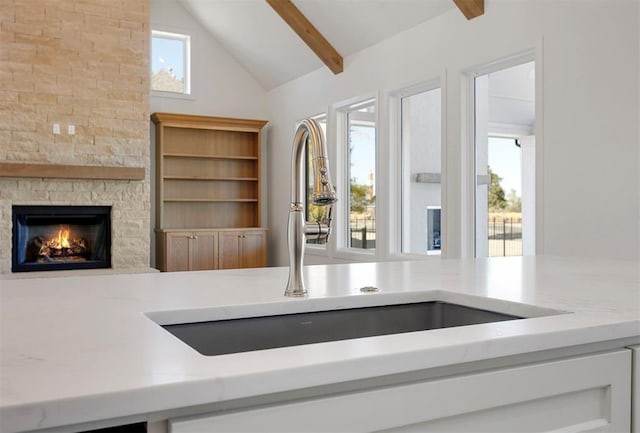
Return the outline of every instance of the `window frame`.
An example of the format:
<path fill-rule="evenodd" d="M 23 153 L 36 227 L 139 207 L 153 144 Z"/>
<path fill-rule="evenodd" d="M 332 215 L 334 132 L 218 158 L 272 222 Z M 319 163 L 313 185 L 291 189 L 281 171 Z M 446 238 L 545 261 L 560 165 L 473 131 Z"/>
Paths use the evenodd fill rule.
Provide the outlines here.
<path fill-rule="evenodd" d="M 446 137 L 445 95 L 446 89 L 443 78 L 438 77 L 392 91 L 389 95 L 390 150 L 391 172 L 390 203 L 390 230 L 389 235 L 390 255 L 401 259 L 422 260 L 433 257 L 445 257 L 447 246 L 445 230 L 446 226 L 446 212 L 445 208 L 446 196 Z M 440 205 L 441 213 L 441 236 L 444 241 L 439 254 L 422 254 L 406 253 L 402 251 L 403 236 L 404 190 L 404 182 L 403 173 L 405 161 L 402 136 L 402 99 L 430 91 L 440 89 L 440 138 L 441 146 L 440 153 L 441 157 L 440 166 L 441 179 L 440 183 L 441 195 Z"/>
<path fill-rule="evenodd" d="M 154 38 L 161 38 L 173 40 L 178 40 L 183 42 L 183 54 L 184 88 L 184 92 L 176 92 L 154 89 L 152 87 L 151 78 L 153 74 L 152 63 L 150 60 L 149 69 L 149 83 L 151 96 L 158 97 L 165 97 L 183 99 L 194 99 L 192 95 L 193 91 L 192 84 L 192 71 L 191 62 L 192 58 L 191 53 L 192 50 L 193 36 L 190 32 L 176 29 L 169 29 L 154 25 L 151 31 L 151 38 L 150 57 L 153 57 L 152 47 Z"/>
<path fill-rule="evenodd" d="M 542 40 L 535 47 L 522 52 L 493 61 L 467 68 L 462 71 L 463 85 L 461 111 L 463 115 L 462 124 L 462 138 L 463 142 L 462 151 L 463 168 L 462 191 L 462 218 L 460 245 L 462 258 L 476 258 L 476 155 L 475 124 L 476 120 L 475 105 L 475 81 L 477 77 L 529 62 L 534 62 L 535 78 L 535 125 L 536 145 L 534 158 L 535 162 L 535 255 L 544 254 L 543 217 L 544 213 L 543 184 L 543 167 L 544 117 L 542 112 L 543 102 L 543 67 Z"/>
<path fill-rule="evenodd" d="M 380 219 L 381 197 L 389 193 L 379 188 L 384 182 L 380 181 L 386 178 L 380 159 L 380 140 L 381 134 L 380 121 L 381 117 L 380 110 L 380 98 L 377 91 L 342 101 L 333 105 L 331 110 L 334 120 L 334 129 L 328 128 L 332 133 L 335 139 L 331 148 L 336 158 L 334 181 L 336 183 L 339 199 L 334 210 L 336 222 L 333 226 L 333 233 L 335 237 L 335 242 L 329 246 L 329 251 L 332 256 L 342 259 L 361 261 L 371 261 L 379 259 L 384 252 L 385 241 L 382 240 L 383 249 L 381 246 L 380 237 L 376 236 L 376 248 L 372 249 L 353 248 L 349 246 L 349 232 L 348 228 L 350 209 L 349 148 L 348 113 L 359 107 L 372 104 L 374 108 L 373 116 L 376 130 L 375 139 L 376 213 L 376 231 L 384 233 L 386 229 L 384 225 L 384 217 Z"/>

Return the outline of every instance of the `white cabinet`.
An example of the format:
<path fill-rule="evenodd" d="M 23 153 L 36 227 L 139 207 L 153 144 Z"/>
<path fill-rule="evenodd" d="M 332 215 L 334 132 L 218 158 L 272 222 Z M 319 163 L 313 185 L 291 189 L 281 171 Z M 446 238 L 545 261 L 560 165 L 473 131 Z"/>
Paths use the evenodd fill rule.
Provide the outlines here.
<path fill-rule="evenodd" d="M 175 433 L 228 432 L 488 432 L 601 432 L 630 432 L 631 390 L 631 350 L 618 350 L 611 352 L 479 372 L 414 383 L 336 395 L 233 412 L 170 420 L 170 432 Z"/>
<path fill-rule="evenodd" d="M 632 376 L 633 380 L 632 387 L 632 400 L 633 404 L 632 409 L 632 433 L 640 433 L 640 346 L 631 347 L 633 357 L 633 371 Z"/>

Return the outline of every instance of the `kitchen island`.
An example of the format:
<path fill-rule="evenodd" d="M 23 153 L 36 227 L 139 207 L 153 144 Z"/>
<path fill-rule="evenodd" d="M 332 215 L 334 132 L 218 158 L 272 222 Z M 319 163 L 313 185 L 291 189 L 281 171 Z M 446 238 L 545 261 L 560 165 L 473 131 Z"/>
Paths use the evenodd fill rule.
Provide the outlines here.
<path fill-rule="evenodd" d="M 71 432 L 148 421 L 150 431 L 196 432 L 203 431 L 413 431 L 458 431 L 466 425 L 469 431 L 511 431 L 518 422 L 528 431 L 637 431 L 639 398 L 631 399 L 640 378 L 636 353 L 640 342 L 640 272 L 638 262 L 539 257 L 466 260 L 437 260 L 314 266 L 304 268 L 308 298 L 284 298 L 287 268 L 112 275 L 0 280 L 0 432 L 39 431 Z M 202 355 L 165 330 L 161 325 L 419 302 L 438 300 L 528 318 L 516 320 L 210 356 Z M 362 287 L 376 287 L 376 292 L 361 291 Z"/>

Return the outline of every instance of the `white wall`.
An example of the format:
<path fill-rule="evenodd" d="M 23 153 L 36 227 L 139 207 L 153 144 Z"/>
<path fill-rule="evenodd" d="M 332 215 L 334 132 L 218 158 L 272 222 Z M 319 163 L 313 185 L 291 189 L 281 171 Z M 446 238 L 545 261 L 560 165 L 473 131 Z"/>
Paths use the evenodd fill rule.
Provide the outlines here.
<path fill-rule="evenodd" d="M 531 135 L 520 138 L 521 152 L 521 160 L 522 192 L 521 197 L 523 256 L 535 255 L 535 240 L 536 236 L 535 217 L 535 162 L 536 140 L 535 135 Z"/>
<path fill-rule="evenodd" d="M 335 102 L 381 90 L 383 94 L 404 86 L 441 77 L 445 83 L 446 121 L 444 214 L 447 219 L 442 238 L 448 240 L 448 257 L 463 256 L 462 225 L 469 222 L 463 211 L 462 182 L 465 163 L 461 134 L 463 114 L 462 102 L 463 71 L 534 48 L 539 63 L 535 82 L 539 87 L 536 139 L 540 154 L 538 194 L 539 201 L 538 251 L 547 254 L 639 259 L 640 227 L 638 223 L 640 188 L 638 176 L 639 166 L 639 58 L 638 1 L 600 1 L 584 2 L 523 0 L 518 2 L 497 0 L 487 3 L 484 16 L 468 21 L 455 10 L 345 59 L 345 73 L 335 76 L 323 68 L 268 92 L 271 123 L 268 173 L 270 242 L 270 263 L 286 265 L 286 222 L 290 176 L 289 165 L 293 127 L 297 119 L 324 110 Z M 382 101 L 382 120 L 388 114 Z M 382 135 L 380 144 L 387 147 L 387 139 Z"/>
<path fill-rule="evenodd" d="M 199 23 L 177 0 L 151 0 L 150 10 L 151 16 L 151 28 L 155 29 L 187 33 L 191 35 L 192 83 L 192 96 L 188 98 L 151 96 L 150 100 L 151 112 L 166 112 L 231 117 L 268 119 L 268 109 L 266 92 L 249 73 L 238 64 L 235 60 Z"/>

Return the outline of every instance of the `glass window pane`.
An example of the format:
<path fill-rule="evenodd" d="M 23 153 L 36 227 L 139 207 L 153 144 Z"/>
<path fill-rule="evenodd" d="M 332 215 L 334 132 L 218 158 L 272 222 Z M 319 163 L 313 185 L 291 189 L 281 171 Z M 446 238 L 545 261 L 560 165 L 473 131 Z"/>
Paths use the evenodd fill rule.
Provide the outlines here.
<path fill-rule="evenodd" d="M 535 98 L 534 63 L 529 62 L 520 65 L 509 67 L 487 74 L 477 76 L 474 81 L 475 105 L 475 170 L 476 180 L 475 203 L 475 253 L 478 257 L 535 255 Z"/>
<path fill-rule="evenodd" d="M 157 91 L 180 93 L 184 94 L 189 93 L 188 82 L 188 64 L 187 64 L 189 44 L 189 35 L 184 35 L 164 32 L 152 31 L 151 58 L 151 89 Z"/>
<path fill-rule="evenodd" d="M 375 186 L 376 154 L 376 140 L 375 101 L 371 100 L 357 106 L 347 113 L 348 155 L 348 174 L 350 182 L 349 211 L 349 248 L 376 249 L 376 217 L 375 204 L 376 190 Z"/>
<path fill-rule="evenodd" d="M 440 254 L 442 244 L 440 223 L 441 219 L 441 90 L 438 88 L 401 98 L 401 135 L 402 157 L 402 217 L 401 252 L 409 254 Z"/>
<path fill-rule="evenodd" d="M 489 136 L 488 141 L 488 165 L 485 169 L 489 176 L 488 198 L 488 253 L 490 257 L 497 256 L 522 256 L 522 225 L 521 202 L 522 190 L 521 159 L 521 150 L 517 140 L 513 138 L 495 137 Z"/>

